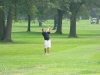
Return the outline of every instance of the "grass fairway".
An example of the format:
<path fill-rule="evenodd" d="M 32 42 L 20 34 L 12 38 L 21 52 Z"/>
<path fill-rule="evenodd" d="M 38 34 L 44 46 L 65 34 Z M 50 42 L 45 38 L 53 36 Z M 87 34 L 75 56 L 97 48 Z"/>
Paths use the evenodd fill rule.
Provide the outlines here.
<path fill-rule="evenodd" d="M 91 25 L 88 20 L 84 20 L 77 22 L 77 34 L 78 38 L 67 38 L 69 33 L 69 22 L 66 23 L 64 19 L 63 21 L 63 26 L 62 30 L 63 34 L 54 34 L 55 30 L 52 30 L 52 34 L 50 35 L 52 43 L 52 46 L 50 51 L 50 55 L 46 56 L 44 55 L 43 50 L 43 37 L 41 34 L 41 28 L 43 27 L 38 27 L 38 23 L 36 21 L 35 25 L 33 22 L 31 25 L 31 32 L 26 32 L 27 30 L 27 22 L 15 23 L 13 23 L 12 36 L 14 43 L 0 43 L 0 75 L 100 75 L 100 24 L 98 25 L 94 25 L 96 24 Z M 47 21 L 44 23 L 48 25 L 52 28 L 53 28 L 53 21 L 51 20 Z M 42 26 L 45 28 L 46 28 L 46 26 Z"/>

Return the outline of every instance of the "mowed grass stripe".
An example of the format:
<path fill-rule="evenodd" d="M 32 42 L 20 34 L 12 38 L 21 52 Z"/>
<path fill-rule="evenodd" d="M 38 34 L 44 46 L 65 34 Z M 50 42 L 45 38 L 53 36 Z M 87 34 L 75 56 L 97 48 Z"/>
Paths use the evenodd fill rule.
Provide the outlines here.
<path fill-rule="evenodd" d="M 52 34 L 50 36 L 52 41 L 52 45 L 49 56 L 45 56 L 44 53 L 43 48 L 43 42 L 44 42 L 43 38 L 41 34 L 41 27 L 38 27 L 38 23 L 32 23 L 31 26 L 31 32 L 27 32 L 27 22 L 15 23 L 13 24 L 12 39 L 15 41 L 12 43 L 0 43 L 0 65 L 1 63 L 0 70 L 0 74 L 3 75 L 99 75 L 100 73 L 100 39 L 100 25 L 90 25 L 88 20 L 82 20 L 79 22 L 77 22 L 77 32 L 78 38 L 68 38 L 69 30 L 69 26 L 70 28 L 69 21 L 67 24 L 65 20 L 63 20 L 63 34 L 54 34 L 55 30 L 52 30 Z M 49 20 L 44 23 L 46 24 L 52 28 L 53 28 L 53 20 Z M 6 68 L 6 70 L 3 69 L 5 68 L 1 65 L 3 64 Z M 47 28 L 46 26 L 42 26 L 45 28 Z"/>

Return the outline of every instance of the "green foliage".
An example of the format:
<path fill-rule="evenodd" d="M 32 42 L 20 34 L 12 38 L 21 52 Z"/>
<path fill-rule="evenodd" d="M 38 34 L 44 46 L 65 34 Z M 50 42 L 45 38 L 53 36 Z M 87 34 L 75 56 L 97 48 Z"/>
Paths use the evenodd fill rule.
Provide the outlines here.
<path fill-rule="evenodd" d="M 4 8 L 2 7 L 4 6 L 0 6 L 0 9 Z"/>

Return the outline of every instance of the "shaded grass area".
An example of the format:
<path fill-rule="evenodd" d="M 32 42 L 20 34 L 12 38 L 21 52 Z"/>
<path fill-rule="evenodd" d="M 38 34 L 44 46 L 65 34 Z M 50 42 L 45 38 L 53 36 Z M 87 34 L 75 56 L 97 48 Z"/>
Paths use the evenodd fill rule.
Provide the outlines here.
<path fill-rule="evenodd" d="M 65 19 L 63 22 L 63 34 L 54 34 L 55 30 L 52 30 L 52 34 L 50 35 L 52 42 L 52 47 L 50 51 L 50 55 L 49 56 L 45 56 L 43 52 L 43 38 L 41 34 L 41 27 L 36 26 L 38 25 L 37 23 L 33 24 L 32 22 L 31 32 L 26 32 L 27 30 L 27 24 L 26 22 L 18 23 L 14 23 L 13 26 L 12 38 L 14 41 L 14 43 L 0 43 L 0 75 L 99 75 L 100 73 L 100 26 L 98 25 L 90 25 L 87 20 L 85 21 L 83 21 L 77 22 L 77 32 L 78 38 L 68 38 L 69 30 L 69 25 L 66 25 Z M 53 21 L 46 21 L 45 23 L 49 25 L 50 25 L 51 29 L 53 26 Z M 42 27 L 46 28 L 45 26 Z"/>

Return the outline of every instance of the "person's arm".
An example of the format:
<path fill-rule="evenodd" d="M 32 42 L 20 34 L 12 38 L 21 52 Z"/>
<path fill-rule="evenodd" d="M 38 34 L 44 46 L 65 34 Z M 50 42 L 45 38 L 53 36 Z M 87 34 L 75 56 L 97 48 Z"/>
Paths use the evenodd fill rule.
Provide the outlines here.
<path fill-rule="evenodd" d="M 50 27 L 45 31 L 47 32 L 51 32 L 51 28 Z"/>

